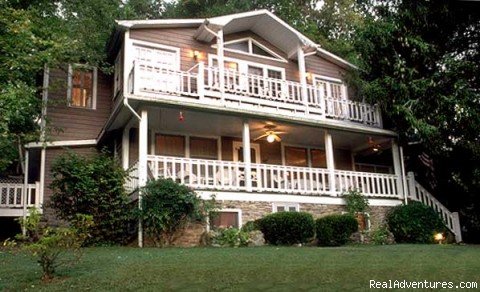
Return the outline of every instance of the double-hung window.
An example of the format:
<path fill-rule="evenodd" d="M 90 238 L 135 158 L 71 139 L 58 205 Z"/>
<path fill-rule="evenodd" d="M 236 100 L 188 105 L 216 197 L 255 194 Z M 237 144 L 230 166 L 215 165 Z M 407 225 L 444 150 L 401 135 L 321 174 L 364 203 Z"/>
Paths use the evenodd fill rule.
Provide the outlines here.
<path fill-rule="evenodd" d="M 97 81 L 97 68 L 92 66 L 76 64 L 68 66 L 68 89 L 67 93 L 68 105 L 72 107 L 90 109 L 96 109 Z"/>

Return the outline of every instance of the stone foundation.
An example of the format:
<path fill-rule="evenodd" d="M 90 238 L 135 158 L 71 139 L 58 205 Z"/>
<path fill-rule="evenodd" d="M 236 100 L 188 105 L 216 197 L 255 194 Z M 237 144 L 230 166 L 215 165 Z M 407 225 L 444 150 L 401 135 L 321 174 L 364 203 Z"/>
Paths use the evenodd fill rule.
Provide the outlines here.
<path fill-rule="evenodd" d="M 220 209 L 240 209 L 242 214 L 241 219 L 242 225 L 249 221 L 259 219 L 273 212 L 273 202 L 243 201 L 223 200 L 225 201 L 217 201 Z M 200 245 L 202 242 L 202 236 L 207 229 L 207 226 L 197 223 L 188 227 L 187 227 L 175 242 L 174 245 L 187 247 Z M 311 213 L 316 218 L 334 214 L 340 214 L 346 211 L 345 206 L 343 205 L 334 205 L 305 203 L 299 203 L 299 211 Z M 393 207 L 383 206 L 371 206 L 369 211 L 370 219 L 370 229 L 374 230 L 385 223 L 387 213 Z"/>

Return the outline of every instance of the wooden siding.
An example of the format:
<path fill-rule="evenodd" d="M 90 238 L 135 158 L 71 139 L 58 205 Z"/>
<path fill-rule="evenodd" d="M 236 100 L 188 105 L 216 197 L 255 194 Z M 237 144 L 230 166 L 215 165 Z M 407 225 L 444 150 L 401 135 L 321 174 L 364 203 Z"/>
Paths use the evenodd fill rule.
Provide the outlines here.
<path fill-rule="evenodd" d="M 45 171 L 44 199 L 44 205 L 48 207 L 44 207 L 44 213 L 45 217 L 49 223 L 56 224 L 59 222 L 55 215 L 53 210 L 48 206 L 51 197 L 53 193 L 50 186 L 53 180 L 51 169 L 53 164 L 60 155 L 64 154 L 68 151 L 87 157 L 93 156 L 94 154 L 98 152 L 96 148 L 91 146 L 84 147 L 79 147 L 59 148 L 46 148 Z"/>
<path fill-rule="evenodd" d="M 181 70 L 187 70 L 194 66 L 196 62 L 193 58 L 193 50 L 197 50 L 201 53 L 200 60 L 208 64 L 208 54 L 216 54 L 216 49 L 211 47 L 215 42 L 209 43 L 199 42 L 194 39 L 196 28 L 176 28 L 154 29 L 135 29 L 130 31 L 130 39 L 146 41 L 176 47 L 180 48 L 181 54 L 180 63 L 181 61 Z M 285 69 L 286 79 L 298 82 L 299 78 L 298 65 L 296 61 L 288 59 L 288 63 L 226 51 L 224 56 L 243 60 L 283 68 Z M 336 78 L 342 78 L 346 71 L 337 65 L 318 56 L 308 56 L 306 60 L 307 71 L 316 74 Z M 250 31 L 237 33 L 224 36 L 225 41 L 233 40 L 240 38 L 251 37 L 276 53 L 287 59 L 286 54 L 263 39 L 259 36 Z"/>
<path fill-rule="evenodd" d="M 48 137 L 52 141 L 71 140 L 79 140 L 96 139 L 109 116 L 111 111 L 112 90 L 112 86 L 113 79 L 98 70 L 97 86 L 96 109 L 86 109 L 69 107 L 67 104 L 67 68 L 62 69 L 50 69 L 49 87 L 47 113 L 47 126 L 50 130 Z"/>

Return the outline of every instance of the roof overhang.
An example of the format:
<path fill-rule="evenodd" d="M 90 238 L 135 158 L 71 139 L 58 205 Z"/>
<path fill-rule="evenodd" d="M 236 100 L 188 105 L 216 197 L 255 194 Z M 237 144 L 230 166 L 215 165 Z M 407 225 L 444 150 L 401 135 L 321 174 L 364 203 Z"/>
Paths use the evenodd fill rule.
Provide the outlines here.
<path fill-rule="evenodd" d="M 117 25 L 116 33 L 130 29 L 153 28 L 197 28 L 195 35 L 195 39 L 206 42 L 210 42 L 215 38 L 218 31 L 222 30 L 224 35 L 250 30 L 263 38 L 274 46 L 286 53 L 289 58 L 296 59 L 298 48 L 302 48 L 306 53 L 315 54 L 332 62 L 340 66 L 345 69 L 357 69 L 356 66 L 341 58 L 323 49 L 317 44 L 266 9 L 253 11 L 203 19 L 171 19 L 149 20 L 122 20 L 116 21 Z"/>

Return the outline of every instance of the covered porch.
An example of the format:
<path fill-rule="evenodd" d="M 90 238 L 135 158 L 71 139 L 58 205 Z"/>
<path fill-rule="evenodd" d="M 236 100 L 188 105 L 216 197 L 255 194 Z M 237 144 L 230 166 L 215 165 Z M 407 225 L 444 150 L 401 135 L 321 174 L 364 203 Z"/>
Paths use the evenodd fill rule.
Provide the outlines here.
<path fill-rule="evenodd" d="M 126 187 L 131 191 L 144 184 L 149 179 L 162 177 L 169 178 L 198 190 L 223 191 L 253 193 L 319 196 L 338 196 L 349 190 L 355 189 L 370 197 L 389 198 L 399 199 L 404 197 L 402 180 L 399 148 L 392 136 L 335 129 L 330 129 L 255 118 L 246 118 L 209 112 L 191 111 L 178 108 L 163 108 L 152 106 L 140 110 L 139 120 L 133 117 L 123 130 L 122 140 L 115 148 L 125 169 L 132 169 L 131 178 Z"/>

